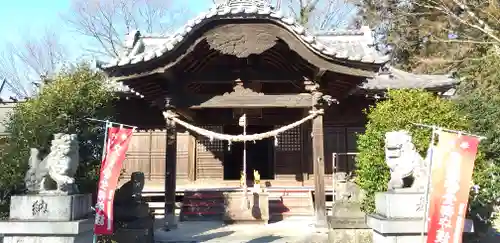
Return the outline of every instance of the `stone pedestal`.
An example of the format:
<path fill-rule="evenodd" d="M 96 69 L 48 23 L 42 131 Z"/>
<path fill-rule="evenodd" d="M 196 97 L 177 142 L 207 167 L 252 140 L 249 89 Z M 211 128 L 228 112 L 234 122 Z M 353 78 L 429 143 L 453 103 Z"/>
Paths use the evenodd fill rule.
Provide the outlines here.
<path fill-rule="evenodd" d="M 245 202 L 245 197 L 244 193 L 240 191 L 241 192 L 230 192 L 224 193 L 225 201 L 225 210 L 223 218 L 225 222 L 230 223 L 262 223 L 267 224 L 269 220 L 269 208 L 268 193 L 259 193 L 255 192 L 246 194 L 248 195 L 248 202 Z"/>
<path fill-rule="evenodd" d="M 0 221 L 0 235 L 4 234 L 4 243 L 15 243 L 19 242 L 28 243 L 48 242 L 59 243 L 72 243 L 89 242 L 92 238 L 92 234 L 94 221 L 88 217 L 91 215 L 91 194 L 67 195 L 49 195 L 33 194 L 35 195 L 12 196 L 11 200 L 9 221 Z"/>
<path fill-rule="evenodd" d="M 372 243 L 371 229 L 366 224 L 366 215 L 361 211 L 359 202 L 341 201 L 335 201 L 332 210 L 332 216 L 328 217 L 329 232 L 328 236 L 329 242 L 336 243 Z"/>
<path fill-rule="evenodd" d="M 110 238 L 118 243 L 152 243 L 154 239 L 154 215 L 150 211 L 149 207 L 147 203 L 144 202 L 133 206 L 129 205 L 116 206 L 115 217 L 116 222 L 115 229 L 114 235 Z"/>
<path fill-rule="evenodd" d="M 424 193 L 400 191 L 391 192 L 377 193 L 375 199 L 376 213 L 367 216 L 367 225 L 372 229 L 373 239 L 373 243 L 397 243 L 401 242 L 408 243 L 421 243 L 421 232 L 423 228 L 423 216 L 425 204 L 425 197 Z M 464 232 L 473 232 L 472 220 L 466 220 L 464 228 Z M 427 230 L 425 226 L 425 235 Z"/>

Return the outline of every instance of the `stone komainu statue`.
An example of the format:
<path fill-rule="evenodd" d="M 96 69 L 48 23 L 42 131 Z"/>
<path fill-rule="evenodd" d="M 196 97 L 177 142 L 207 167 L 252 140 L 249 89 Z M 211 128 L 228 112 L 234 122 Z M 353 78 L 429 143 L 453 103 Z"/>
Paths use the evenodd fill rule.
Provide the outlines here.
<path fill-rule="evenodd" d="M 407 131 L 401 130 L 399 131 L 393 131 L 385 133 L 385 159 L 387 164 L 391 171 L 391 177 L 388 185 L 388 189 L 391 190 L 408 187 L 415 191 L 421 192 L 426 189 L 427 177 L 428 160 L 423 158 L 418 152 L 413 144 L 411 135 Z M 411 182 L 409 186 L 406 182 L 408 180 Z"/>
<path fill-rule="evenodd" d="M 71 194 L 78 193 L 74 178 L 79 164 L 79 148 L 76 134 L 70 134 L 56 133 L 51 143 L 50 152 L 45 158 L 41 159 L 40 153 L 38 149 L 32 147 L 29 160 L 29 168 L 25 177 L 25 183 L 29 192 L 64 194 Z"/>

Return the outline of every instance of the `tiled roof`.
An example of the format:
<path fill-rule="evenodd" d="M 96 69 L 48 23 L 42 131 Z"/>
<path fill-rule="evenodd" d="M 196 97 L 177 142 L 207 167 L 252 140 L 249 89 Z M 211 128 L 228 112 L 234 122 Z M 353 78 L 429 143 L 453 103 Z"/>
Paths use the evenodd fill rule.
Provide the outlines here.
<path fill-rule="evenodd" d="M 377 52 L 373 46 L 374 42 L 370 28 L 366 26 L 359 29 L 334 30 L 312 35 L 304 27 L 297 23 L 293 17 L 287 16 L 278 10 L 273 9 L 265 0 L 221 0 L 215 7 L 191 20 L 176 33 L 172 35 L 159 35 L 139 36 L 139 32 L 131 33 L 131 37 L 140 36 L 133 45 L 134 40 L 130 39 L 127 45 L 129 49 L 122 58 L 113 61 L 107 65 L 102 65 L 104 69 L 112 67 L 130 65 L 151 60 L 167 54 L 172 51 L 192 33 L 197 29 L 210 21 L 224 19 L 267 19 L 287 29 L 301 40 L 309 49 L 326 58 L 358 61 L 366 63 L 385 64 L 390 58 Z M 427 75 L 413 74 L 384 65 L 379 73 L 375 76 L 366 80 L 360 87 L 363 90 L 385 90 L 391 88 L 397 89 L 406 88 L 419 88 L 430 89 L 453 86 L 459 82 L 448 75 Z M 110 86 L 113 90 L 135 94 L 142 97 L 142 95 L 119 82 L 110 82 Z"/>
<path fill-rule="evenodd" d="M 412 88 L 431 89 L 456 85 L 459 81 L 450 75 L 435 75 L 415 74 L 403 71 L 395 68 L 389 67 L 386 71 L 380 72 L 374 77 L 369 79 L 363 84 L 362 84 L 361 88 L 367 90 L 378 90 L 395 89 Z"/>
<path fill-rule="evenodd" d="M 113 67 L 135 64 L 148 61 L 167 54 L 174 50 L 192 33 L 210 21 L 225 19 L 267 19 L 287 29 L 306 45 L 312 51 L 328 59 L 335 60 L 341 59 L 366 63 L 382 64 L 388 61 L 390 57 L 379 54 L 370 46 L 374 43 L 369 27 L 364 27 L 358 30 L 340 30 L 314 35 L 308 32 L 305 27 L 296 22 L 295 18 L 288 16 L 266 4 L 262 1 L 248 1 L 243 0 L 235 1 L 234 0 L 227 3 L 219 4 L 212 8 L 208 11 L 189 21 L 173 35 L 165 36 L 158 36 L 142 37 L 137 41 L 128 54 L 101 67 L 105 69 Z"/>

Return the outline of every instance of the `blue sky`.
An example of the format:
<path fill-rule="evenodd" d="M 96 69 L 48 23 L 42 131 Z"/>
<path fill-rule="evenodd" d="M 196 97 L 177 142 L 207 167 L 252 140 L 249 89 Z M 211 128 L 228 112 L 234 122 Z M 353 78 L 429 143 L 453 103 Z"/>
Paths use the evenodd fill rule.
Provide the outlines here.
<path fill-rule="evenodd" d="M 11 43 L 17 46 L 23 45 L 22 39 L 29 38 L 36 38 L 44 34 L 48 29 L 52 32 L 56 32 L 67 53 L 66 60 L 70 61 L 80 60 L 83 54 L 88 54 L 83 50 L 86 48 L 99 49 L 99 45 L 89 40 L 93 40 L 75 32 L 73 26 L 69 26 L 62 18 L 62 15 L 71 16 L 71 3 L 74 1 L 99 1 L 106 2 L 111 0 L 3 0 L 0 9 L 0 28 L 3 32 L 0 35 L 0 54 L 6 50 L 6 44 Z M 164 3 L 173 2 L 176 7 L 181 6 L 189 8 L 189 10 L 181 15 L 181 19 L 188 19 L 209 8 L 212 4 L 212 0 L 156 0 Z M 36 77 L 20 78 L 24 83 L 29 84 L 33 81 L 38 81 L 38 75 L 33 75 Z M 19 65 L 15 63 L 16 70 L 27 66 L 25 65 Z M 184 24 L 184 22 L 175 21 L 176 24 Z M 5 97 L 5 93 L 0 93 L 1 97 Z M 0 68 L 0 77 L 2 74 L 1 70 L 8 70 Z M 333 6 L 339 8 L 343 8 L 343 6 Z M 319 7 L 327 7 L 322 5 Z M 146 32 L 142 29 L 142 33 Z"/>
<path fill-rule="evenodd" d="M 10 1 L 4 0 L 0 9 L 0 28 L 2 31 L 2 35 L 0 35 L 0 51 L 2 51 L 6 42 L 15 42 L 24 37 L 31 35 L 35 35 L 43 33 L 47 28 L 52 29 L 57 29 L 59 35 L 62 41 L 66 43 L 77 43 L 79 42 L 72 31 L 70 27 L 66 26 L 61 19 L 61 14 L 68 14 L 70 10 L 70 4 L 72 0 L 18 0 Z M 189 7 L 191 12 L 197 13 L 209 8 L 211 0 L 189 0 Z"/>
<path fill-rule="evenodd" d="M 71 61 L 82 55 L 81 47 L 88 44 L 86 38 L 76 34 L 71 27 L 66 24 L 61 18 L 62 15 L 72 14 L 70 8 L 72 0 L 3 0 L 0 9 L 0 28 L 3 32 L 0 36 L 0 53 L 4 51 L 7 43 L 17 44 L 24 38 L 36 37 L 38 35 L 42 35 L 46 30 L 57 31 L 61 43 L 63 43 L 70 56 L 68 57 Z M 195 14 L 208 9 L 211 4 L 212 0 L 193 0 L 185 1 L 178 0 L 187 5 L 190 13 Z M 10 92 L 4 90 L 0 95 L 4 97 Z"/>
<path fill-rule="evenodd" d="M 44 30 L 44 28 L 58 24 L 59 18 L 59 13 L 68 9 L 70 1 L 68 0 L 40 0 L 36 1 L 30 0 L 17 0 L 13 1 L 4 1 L 0 10 L 0 27 L 3 33 L 0 37 L 0 42 L 11 41 L 15 41 L 22 36 L 28 33 L 36 34 L 36 33 Z"/>

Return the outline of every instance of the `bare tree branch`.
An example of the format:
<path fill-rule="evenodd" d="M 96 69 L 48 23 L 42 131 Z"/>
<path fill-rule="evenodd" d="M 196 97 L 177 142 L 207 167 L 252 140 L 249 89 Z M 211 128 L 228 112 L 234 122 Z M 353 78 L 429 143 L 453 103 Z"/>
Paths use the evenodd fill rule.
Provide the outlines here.
<path fill-rule="evenodd" d="M 315 31 L 325 31 L 337 28 L 344 28 L 354 19 L 356 12 L 356 7 L 351 1 L 345 0 L 288 0 L 288 11 L 294 16 L 295 16 L 298 22 Z"/>
<path fill-rule="evenodd" d="M 33 95 L 32 86 L 33 83 L 39 83 L 42 76 L 50 75 L 57 71 L 66 59 L 66 50 L 60 42 L 58 36 L 55 32 L 47 30 L 43 35 L 35 37 L 33 36 L 26 36 L 18 43 L 7 43 L 4 50 L 0 55 L 0 78 L 5 78 L 7 81 L 11 90 L 17 98 L 24 98 Z"/>
<path fill-rule="evenodd" d="M 500 26 L 500 22 L 498 21 L 498 17 L 478 6 L 471 7 L 465 2 L 461 0 L 451 0 L 447 1 L 443 0 L 428 0 L 427 3 L 417 3 L 421 6 L 431 9 L 437 10 L 450 18 L 450 20 L 454 20 L 470 28 L 480 32 L 493 41 L 490 43 L 496 46 L 500 45 L 499 29 L 494 28 L 487 22 L 492 20 L 496 26 Z M 497 0 L 492 0 L 490 4 L 496 9 L 498 4 L 499 4 Z M 464 13 L 459 14 L 455 9 L 459 9 Z M 485 20 L 480 16 L 486 16 Z M 479 43 L 484 41 L 476 41 Z M 497 14 L 499 12 L 494 10 Z"/>
<path fill-rule="evenodd" d="M 143 33 L 165 33 L 182 21 L 185 21 L 190 15 L 186 8 L 181 5 L 176 7 L 174 3 L 183 3 L 170 0 L 111 0 L 107 1 L 85 0 L 72 0 L 71 7 L 71 13 L 62 17 L 76 32 L 90 39 L 92 48 L 83 48 L 89 50 L 98 50 L 92 53 L 100 56 L 105 52 L 105 56 L 113 58 L 119 57 L 126 47 L 122 41 L 127 33 L 133 30 L 139 30 Z M 94 47 L 99 45 L 99 49 Z"/>

